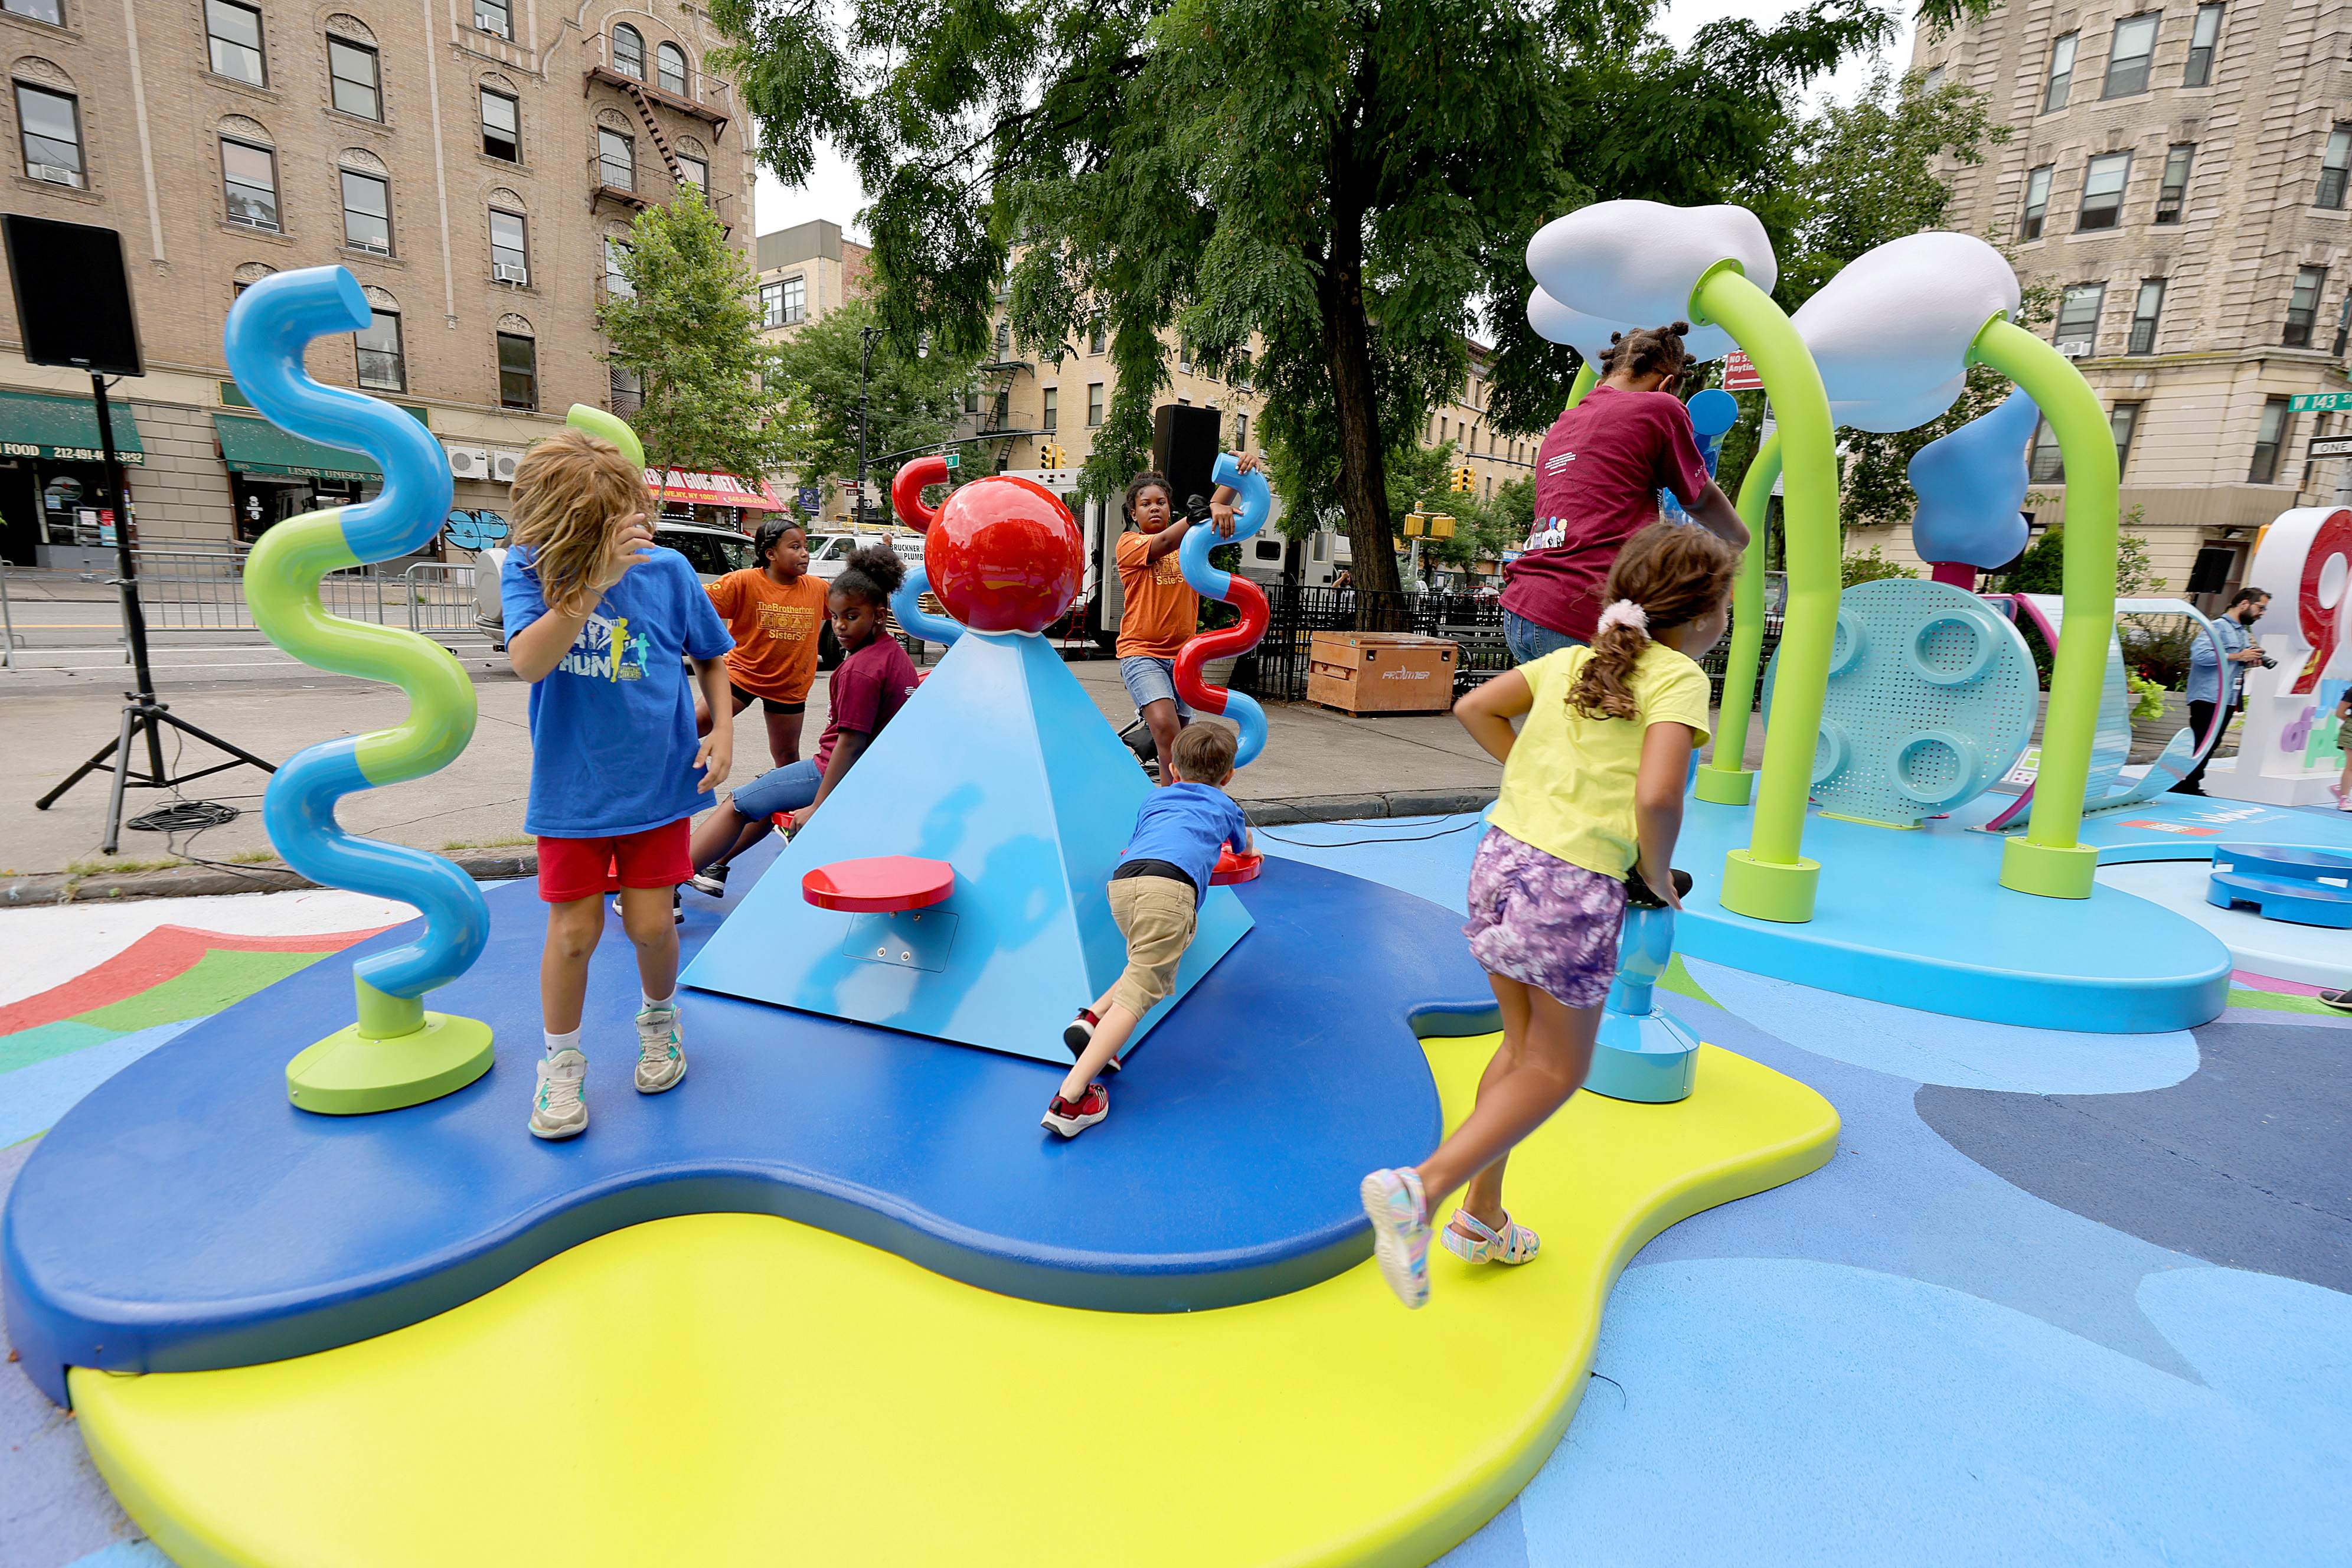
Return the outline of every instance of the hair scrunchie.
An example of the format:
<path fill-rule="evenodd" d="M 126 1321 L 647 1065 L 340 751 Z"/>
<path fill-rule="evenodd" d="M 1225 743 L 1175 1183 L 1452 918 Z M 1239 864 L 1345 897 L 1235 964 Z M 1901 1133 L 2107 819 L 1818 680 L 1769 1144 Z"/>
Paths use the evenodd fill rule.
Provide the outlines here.
<path fill-rule="evenodd" d="M 1646 612 L 1643 605 L 1630 599 L 1620 599 L 1608 605 L 1600 615 L 1596 627 L 1595 637 L 1613 626 L 1625 626 L 1647 636 L 1648 621 Z"/>

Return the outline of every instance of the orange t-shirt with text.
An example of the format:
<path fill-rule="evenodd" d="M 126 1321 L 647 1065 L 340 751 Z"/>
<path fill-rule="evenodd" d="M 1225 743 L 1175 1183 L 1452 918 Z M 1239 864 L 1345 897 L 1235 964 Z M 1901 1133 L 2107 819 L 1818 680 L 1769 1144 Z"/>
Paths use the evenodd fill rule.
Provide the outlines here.
<path fill-rule="evenodd" d="M 827 585 L 823 580 L 807 574 L 783 586 L 776 584 L 756 567 L 728 574 L 709 585 L 708 591 L 736 641 L 725 660 L 731 683 L 756 696 L 779 702 L 803 702 L 812 688 L 818 660 L 820 630 L 825 617 Z"/>
<path fill-rule="evenodd" d="M 1115 652 L 1121 658 L 1142 656 L 1171 660 L 1198 629 L 1199 596 L 1182 578 L 1178 552 L 1172 549 L 1153 562 L 1147 559 L 1152 535 L 1130 531 L 1117 540 L 1115 553 L 1122 584 L 1123 610 Z"/>

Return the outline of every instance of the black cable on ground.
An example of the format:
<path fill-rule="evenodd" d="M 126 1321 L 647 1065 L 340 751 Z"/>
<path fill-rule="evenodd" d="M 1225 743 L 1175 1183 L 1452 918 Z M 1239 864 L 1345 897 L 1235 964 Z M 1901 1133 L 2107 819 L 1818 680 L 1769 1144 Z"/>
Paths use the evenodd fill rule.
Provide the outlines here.
<path fill-rule="evenodd" d="M 130 820 L 125 826 L 135 830 L 171 833 L 196 830 L 225 825 L 237 819 L 242 814 L 238 808 L 210 801 L 183 800 L 155 809 Z"/>
<path fill-rule="evenodd" d="M 1427 841 L 1486 825 L 1482 815 L 1470 821 L 1424 835 L 1370 838 L 1326 843 L 1286 838 L 1260 827 L 1253 827 L 1253 836 L 1303 847 L 1326 848 Z"/>

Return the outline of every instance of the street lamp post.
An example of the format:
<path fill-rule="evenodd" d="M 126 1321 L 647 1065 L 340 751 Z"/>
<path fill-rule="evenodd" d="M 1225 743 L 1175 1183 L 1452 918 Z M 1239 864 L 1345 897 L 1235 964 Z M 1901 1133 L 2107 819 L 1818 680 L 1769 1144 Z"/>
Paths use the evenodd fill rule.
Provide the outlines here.
<path fill-rule="evenodd" d="M 854 531 L 866 526 L 866 512 L 868 384 L 875 348 L 885 331 L 880 326 L 869 326 L 859 331 L 862 348 L 860 394 L 858 408 L 858 460 Z"/>

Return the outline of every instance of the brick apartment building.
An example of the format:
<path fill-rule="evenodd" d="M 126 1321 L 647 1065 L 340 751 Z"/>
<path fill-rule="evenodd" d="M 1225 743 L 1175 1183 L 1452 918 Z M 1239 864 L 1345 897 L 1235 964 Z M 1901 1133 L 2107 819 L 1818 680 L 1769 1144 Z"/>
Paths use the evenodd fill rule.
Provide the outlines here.
<path fill-rule="evenodd" d="M 2336 490 L 2337 460 L 2306 461 L 2309 439 L 2330 433 L 2329 416 L 2291 413 L 2294 394 L 2342 390 L 2352 248 L 2352 51 L 2338 11 L 2304 0 L 2176 0 L 2160 7 L 2014 0 L 1981 22 L 1916 46 L 1913 68 L 1981 91 L 2015 134 L 1980 165 L 1947 167 L 1955 195 L 1948 225 L 2013 245 L 2021 279 L 2059 290 L 2053 340 L 2075 361 L 2109 411 L 2122 468 L 2122 508 L 2134 509 L 2166 589 L 2214 607 L 2242 580 L 2256 531 L 2286 508 L 2326 502 Z M 2063 519 L 2063 468 L 2045 426 L 2031 457 L 2038 526 Z M 1906 528 L 1856 531 L 1852 549 L 1884 542 L 1894 557 L 1910 560 Z"/>
<path fill-rule="evenodd" d="M 0 0 L 0 63 L 8 70 L 9 209 L 117 229 L 124 239 L 148 374 L 114 389 L 117 429 L 142 543 L 152 548 L 226 549 L 287 516 L 373 494 L 377 476 L 368 459 L 298 441 L 251 416 L 226 374 L 219 342 L 226 312 L 241 287 L 279 269 L 338 263 L 354 273 L 377 311 L 368 331 L 313 346 L 311 374 L 386 397 L 423 419 L 451 453 L 458 509 L 503 510 L 511 461 L 576 402 L 628 409 L 631 395 L 600 360 L 594 308 L 608 282 L 608 248 L 636 211 L 693 181 L 749 248 L 751 168 L 731 85 L 704 69 L 721 37 L 697 7 L 672 0 L 595 0 L 540 9 L 536 0 L 460 0 L 449 8 L 355 0 L 310 6 L 242 0 Z M 103 484 L 86 377 L 23 363 L 13 305 L 0 294 L 0 552 L 16 564 L 81 564 L 98 542 L 87 511 Z"/>

